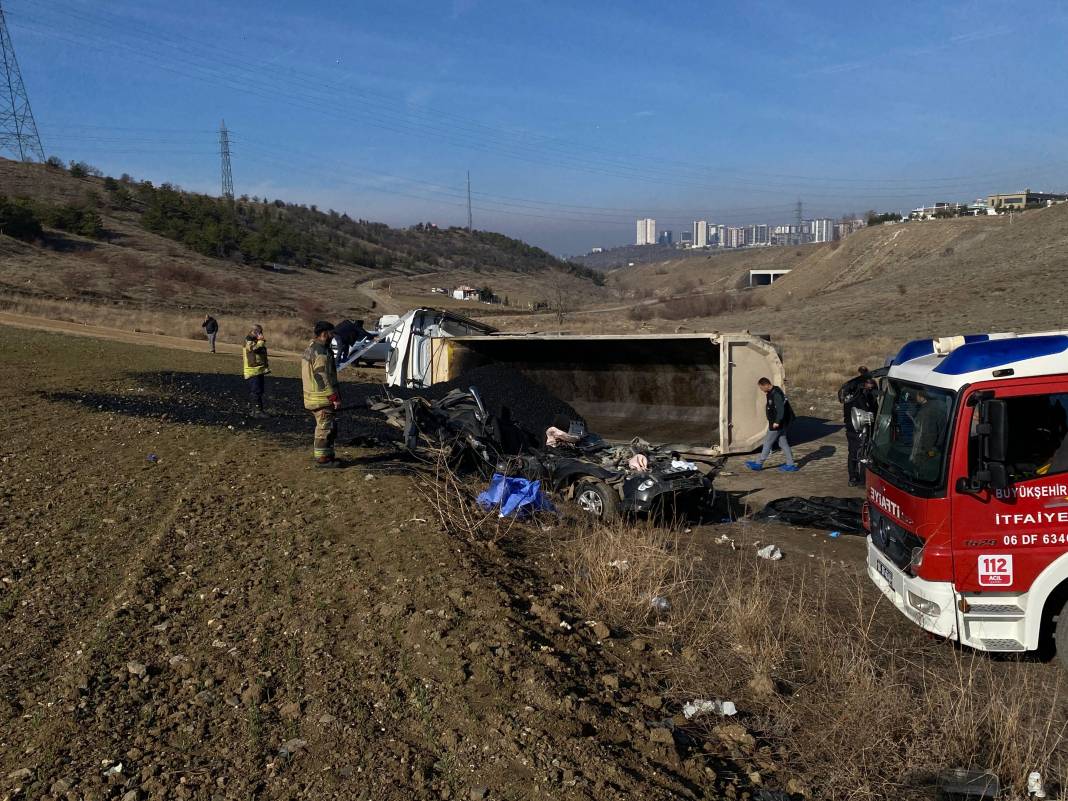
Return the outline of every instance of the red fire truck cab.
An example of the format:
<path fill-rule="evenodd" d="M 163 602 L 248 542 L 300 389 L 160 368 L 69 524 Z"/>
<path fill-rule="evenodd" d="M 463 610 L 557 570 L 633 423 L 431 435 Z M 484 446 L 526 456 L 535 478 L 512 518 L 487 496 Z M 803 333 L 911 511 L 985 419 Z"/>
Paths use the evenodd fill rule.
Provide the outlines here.
<path fill-rule="evenodd" d="M 1068 332 L 1029 334 L 990 334 L 910 341 L 891 362 L 871 432 L 867 476 L 868 575 L 901 612 L 927 631 L 984 651 L 1022 652 L 1055 642 L 1061 661 L 1068 665 L 1068 614 L 1062 627 L 1056 625 L 1068 598 Z"/>

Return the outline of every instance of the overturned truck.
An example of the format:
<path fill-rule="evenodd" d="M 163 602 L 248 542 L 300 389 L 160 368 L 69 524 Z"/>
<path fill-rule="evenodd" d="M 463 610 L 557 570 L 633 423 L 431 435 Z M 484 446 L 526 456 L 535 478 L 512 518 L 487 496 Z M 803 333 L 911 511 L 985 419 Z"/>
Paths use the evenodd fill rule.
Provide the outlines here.
<path fill-rule="evenodd" d="M 757 379 L 765 376 L 780 386 L 784 381 L 782 362 L 775 346 L 765 337 L 744 333 L 597 335 L 499 332 L 490 326 L 447 311 L 424 308 L 411 311 L 380 335 L 391 343 L 386 382 L 394 387 L 423 388 L 455 380 L 483 365 L 494 364 L 514 370 L 571 404 L 584 417 L 589 428 L 610 441 L 630 441 L 636 437 L 661 444 L 677 452 L 703 457 L 749 452 L 760 445 L 767 427 L 763 395 L 756 390 Z"/>

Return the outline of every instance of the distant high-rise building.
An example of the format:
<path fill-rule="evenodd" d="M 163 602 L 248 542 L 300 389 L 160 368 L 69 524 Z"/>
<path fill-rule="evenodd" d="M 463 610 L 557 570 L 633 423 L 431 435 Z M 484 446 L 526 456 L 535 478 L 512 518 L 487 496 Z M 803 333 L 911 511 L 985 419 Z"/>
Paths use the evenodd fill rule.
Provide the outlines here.
<path fill-rule="evenodd" d="M 752 239 L 751 244 L 760 245 L 766 245 L 770 243 L 770 239 L 769 226 L 766 224 L 757 224 L 752 227 Z"/>
<path fill-rule="evenodd" d="M 670 230 L 662 230 L 658 238 L 658 244 L 663 245 L 671 246 L 673 243 L 673 232 Z"/>
<path fill-rule="evenodd" d="M 707 221 L 702 220 L 693 222 L 693 227 L 692 246 L 696 248 L 704 248 L 708 246 L 708 225 Z"/>
<path fill-rule="evenodd" d="M 636 231 L 636 245 L 651 245 L 656 243 L 656 223 L 655 219 L 647 218 L 637 220 Z"/>
<path fill-rule="evenodd" d="M 692 245 L 693 240 L 692 237 L 692 232 L 688 231 L 681 231 L 680 234 L 680 239 L 679 241 L 681 245 Z"/>
<path fill-rule="evenodd" d="M 829 242 L 834 240 L 834 220 L 827 218 L 813 219 L 809 224 L 811 239 L 814 242 Z"/>
<path fill-rule="evenodd" d="M 718 224 L 714 226 L 715 228 L 715 244 L 719 247 L 725 247 L 726 226 L 722 224 Z"/>
<path fill-rule="evenodd" d="M 730 248 L 737 248 L 746 245 L 746 229 L 741 227 L 727 227 L 725 230 L 725 242 L 724 246 Z"/>

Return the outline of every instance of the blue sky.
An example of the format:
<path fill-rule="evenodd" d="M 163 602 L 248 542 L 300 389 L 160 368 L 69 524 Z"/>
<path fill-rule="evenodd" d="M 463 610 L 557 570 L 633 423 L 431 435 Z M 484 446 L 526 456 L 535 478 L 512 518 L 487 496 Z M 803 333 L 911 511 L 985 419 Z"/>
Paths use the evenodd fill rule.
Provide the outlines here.
<path fill-rule="evenodd" d="M 1064 76 L 1068 73 L 1068 6 L 1056 3 L 1002 3 L 582 2 L 483 0 L 282 3 L 133 0 L 2 0 L 46 152 L 91 162 L 105 170 L 218 194 L 217 127 L 223 117 L 232 132 L 236 192 L 309 203 L 396 225 L 425 221 L 466 224 L 465 175 L 471 170 L 475 227 L 502 231 L 563 254 L 632 241 L 636 217 L 649 215 L 678 232 L 696 218 L 732 224 L 788 221 L 799 197 L 808 217 L 887 209 L 1025 188 L 1068 189 Z"/>

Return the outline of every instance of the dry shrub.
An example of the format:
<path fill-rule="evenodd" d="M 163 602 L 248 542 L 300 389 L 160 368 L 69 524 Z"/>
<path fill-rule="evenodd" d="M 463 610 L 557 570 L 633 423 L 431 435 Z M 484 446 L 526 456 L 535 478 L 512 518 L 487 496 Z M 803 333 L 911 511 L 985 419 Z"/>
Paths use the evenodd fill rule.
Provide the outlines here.
<path fill-rule="evenodd" d="M 1041 691 L 1036 671 L 1050 668 L 994 659 L 926 639 L 919 631 L 900 624 L 898 614 L 866 580 L 819 563 L 792 570 L 758 559 L 751 550 L 716 550 L 705 560 L 711 546 L 682 548 L 671 534 L 622 526 L 575 532 L 563 548 L 573 569 L 573 595 L 585 614 L 607 620 L 613 627 L 637 633 L 679 653 L 665 677 L 676 702 L 700 697 L 735 699 L 751 732 L 773 744 L 789 768 L 802 775 L 816 797 L 861 799 L 928 798 L 944 770 L 957 767 L 992 770 L 1021 798 L 1029 770 L 1040 770 L 1047 779 L 1065 776 L 1065 755 L 1061 747 L 1065 723 L 1063 707 Z M 671 611 L 661 619 L 651 613 L 650 600 L 656 594 L 670 599 Z"/>
<path fill-rule="evenodd" d="M 603 617 L 622 622 L 631 630 L 655 627 L 660 633 L 686 625 L 686 613 L 696 608 L 691 595 L 694 588 L 694 562 L 679 558 L 677 534 L 650 525 L 639 529 L 622 526 L 597 525 L 587 530 L 575 530 L 575 535 L 565 548 L 579 567 L 572 575 L 572 591 L 584 615 L 588 617 Z M 675 613 L 664 617 L 654 604 L 653 598 L 667 598 L 675 607 Z"/>
<path fill-rule="evenodd" d="M 76 270 L 67 269 L 58 274 L 59 280 L 64 289 L 72 295 L 77 295 L 91 288 L 94 277 L 92 273 L 86 270 L 74 269 Z"/>
<path fill-rule="evenodd" d="M 516 523 L 515 517 L 500 518 L 496 509 L 484 510 L 475 503 L 478 490 L 470 481 L 463 480 L 452 468 L 449 450 L 443 448 L 436 451 L 429 461 L 430 471 L 417 485 L 417 489 L 434 512 L 445 532 L 469 542 L 485 542 L 496 543 L 507 534 Z"/>
<path fill-rule="evenodd" d="M 320 301 L 313 298 L 306 297 L 299 299 L 296 303 L 296 308 L 301 319 L 308 323 L 313 324 L 324 316 L 325 312 L 324 308 Z"/>
<path fill-rule="evenodd" d="M 899 340 L 888 337 L 868 337 L 864 338 L 813 340 L 797 340 L 787 339 L 780 342 L 783 348 L 783 360 L 790 387 L 819 392 L 831 397 L 844 382 L 856 375 L 856 366 L 863 364 L 874 369 L 883 365 L 887 357 L 896 353 L 903 343 Z"/>
<path fill-rule="evenodd" d="M 189 265 L 173 262 L 160 266 L 156 271 L 157 282 L 181 284 L 189 286 L 206 286 L 206 277 L 204 273 Z"/>

